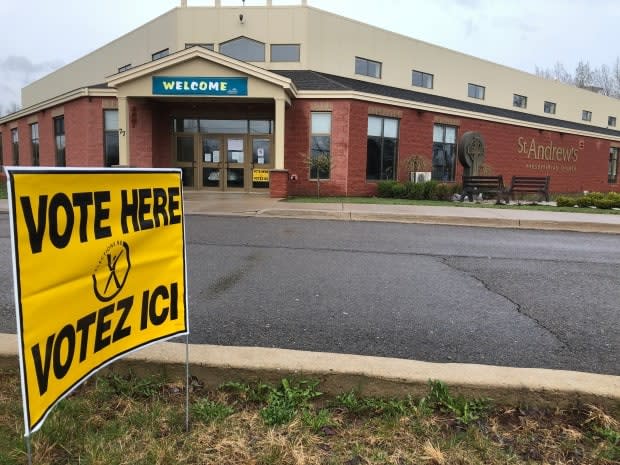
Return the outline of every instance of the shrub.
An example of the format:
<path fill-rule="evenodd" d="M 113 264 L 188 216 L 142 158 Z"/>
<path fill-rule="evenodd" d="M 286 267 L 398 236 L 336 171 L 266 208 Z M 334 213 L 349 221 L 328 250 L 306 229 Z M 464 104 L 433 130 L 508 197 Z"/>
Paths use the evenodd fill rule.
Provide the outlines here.
<path fill-rule="evenodd" d="M 400 183 L 395 183 L 392 187 L 392 197 L 397 198 L 407 198 L 407 185 Z"/>
<path fill-rule="evenodd" d="M 393 195 L 393 186 L 397 184 L 397 181 L 393 181 L 389 180 L 391 181 L 380 181 L 377 185 L 377 193 L 378 197 L 387 198 L 392 197 Z"/>
<path fill-rule="evenodd" d="M 572 207 L 577 204 L 577 199 L 571 197 L 565 196 L 560 196 L 556 198 L 556 203 L 558 207 Z"/>
<path fill-rule="evenodd" d="M 407 195 L 407 198 L 416 200 L 420 200 L 424 199 L 424 184 L 426 183 L 408 183 L 408 187 L 409 187 Z"/>
<path fill-rule="evenodd" d="M 435 190 L 437 200 L 447 201 L 445 200 L 451 200 L 453 194 L 451 192 L 451 186 L 447 184 L 443 183 L 438 183 Z"/>
<path fill-rule="evenodd" d="M 423 182 L 424 190 L 423 198 L 427 200 L 436 200 L 438 199 L 436 190 L 437 188 L 438 182 L 433 180 L 431 180 L 424 183 Z"/>

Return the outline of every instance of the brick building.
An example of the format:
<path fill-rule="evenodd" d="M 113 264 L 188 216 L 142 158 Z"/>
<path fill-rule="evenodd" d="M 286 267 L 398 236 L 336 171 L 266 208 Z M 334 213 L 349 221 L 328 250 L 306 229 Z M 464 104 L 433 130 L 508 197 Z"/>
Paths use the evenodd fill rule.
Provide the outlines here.
<path fill-rule="evenodd" d="M 304 1 L 294 6 L 275 6 L 268 0 L 264 6 L 226 7 L 218 0 L 210 7 L 187 7 L 186 2 L 122 37 L 22 89 L 22 110 L 0 118 L 0 164 L 27 166 L 90 166 L 181 167 L 185 188 L 212 191 L 267 192 L 276 197 L 314 193 L 316 176 L 322 179 L 322 192 L 331 195 L 373 195 L 380 179 L 410 180 L 410 158 L 423 159 L 422 176 L 444 182 L 458 182 L 463 172 L 457 153 L 463 134 L 473 130 L 485 141 L 484 171 L 509 178 L 513 175 L 550 175 L 552 192 L 618 191 L 617 161 L 620 150 L 620 131 L 616 127 L 620 101 L 452 51 L 313 8 Z M 309 157 L 328 157 L 329 169 L 310 169 Z"/>

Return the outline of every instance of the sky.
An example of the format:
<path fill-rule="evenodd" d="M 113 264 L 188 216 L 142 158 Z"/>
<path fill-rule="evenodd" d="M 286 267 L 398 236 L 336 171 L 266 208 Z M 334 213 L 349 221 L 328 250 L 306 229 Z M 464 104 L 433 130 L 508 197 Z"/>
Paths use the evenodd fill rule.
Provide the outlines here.
<path fill-rule="evenodd" d="M 559 61 L 571 74 L 580 60 L 587 61 L 593 67 L 612 65 L 620 54 L 620 0 L 308 0 L 309 5 L 431 43 L 534 74 L 536 67 L 551 68 Z M 20 88 L 57 68 L 73 61 L 179 5 L 181 0 L 22 0 L 4 3 L 2 9 L 2 26 L 0 30 L 0 115 L 20 102 Z M 213 0 L 187 0 L 188 6 L 213 6 Z M 273 0 L 273 4 L 299 4 L 301 0 Z M 222 0 L 223 5 L 241 5 L 243 0 Z M 246 0 L 245 5 L 264 5 L 266 0 Z"/>

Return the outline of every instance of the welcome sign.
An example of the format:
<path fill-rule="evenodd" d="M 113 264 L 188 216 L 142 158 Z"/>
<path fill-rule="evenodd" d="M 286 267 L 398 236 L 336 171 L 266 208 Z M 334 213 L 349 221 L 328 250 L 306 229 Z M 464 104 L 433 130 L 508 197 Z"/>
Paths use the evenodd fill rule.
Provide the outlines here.
<path fill-rule="evenodd" d="M 217 96 L 247 96 L 248 92 L 248 82 L 247 77 L 179 77 L 154 76 L 152 79 L 152 91 L 153 95 L 194 95 Z"/>
<path fill-rule="evenodd" d="M 147 170 L 115 169 L 39 169 L 7 167 L 12 234 L 16 305 L 26 436 L 39 428 L 55 403 L 97 370 L 128 353 L 153 342 L 188 333 L 184 230 L 181 173 L 178 169 Z"/>

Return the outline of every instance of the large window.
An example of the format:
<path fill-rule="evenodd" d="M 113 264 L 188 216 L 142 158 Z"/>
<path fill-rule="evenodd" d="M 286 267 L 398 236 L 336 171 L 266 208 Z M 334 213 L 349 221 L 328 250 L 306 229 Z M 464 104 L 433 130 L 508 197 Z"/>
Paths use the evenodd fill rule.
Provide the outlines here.
<path fill-rule="evenodd" d="M 223 54 L 242 61 L 255 62 L 265 62 L 265 44 L 261 42 L 245 37 L 240 37 L 221 44 L 220 43 L 219 52 Z"/>
<path fill-rule="evenodd" d="M 118 115 L 118 110 L 104 110 L 104 166 L 109 167 L 119 164 L 119 148 Z"/>
<path fill-rule="evenodd" d="M 616 147 L 612 147 L 609 154 L 608 177 L 608 183 L 616 183 L 617 181 L 618 156 L 620 149 Z"/>
<path fill-rule="evenodd" d="M 484 100 L 485 96 L 485 87 L 483 86 L 478 85 L 469 83 L 468 86 L 468 97 Z"/>
<path fill-rule="evenodd" d="M 39 127 L 38 123 L 34 123 L 30 125 L 31 139 L 31 148 L 32 162 L 32 166 L 40 166 L 39 151 Z"/>
<path fill-rule="evenodd" d="M 300 62 L 300 44 L 272 44 L 271 47 L 271 62 Z"/>
<path fill-rule="evenodd" d="M 367 76 L 375 78 L 381 78 L 381 71 L 382 63 L 363 58 L 357 57 L 355 59 L 355 74 Z"/>
<path fill-rule="evenodd" d="M 550 114 L 555 114 L 556 112 L 556 103 L 547 101 L 545 101 L 544 104 L 544 112 Z"/>
<path fill-rule="evenodd" d="M 12 149 L 13 155 L 13 165 L 15 166 L 19 166 L 19 136 L 17 127 L 10 130 L 12 131 L 11 132 Z"/>
<path fill-rule="evenodd" d="M 367 152 L 367 169 L 366 178 L 369 180 L 389 180 L 396 179 L 396 174 L 399 128 L 399 119 L 387 118 L 376 116 L 368 116 L 368 123 Z"/>
<path fill-rule="evenodd" d="M 331 113 L 327 112 L 311 112 L 311 129 L 310 150 L 313 161 L 310 166 L 310 179 L 329 179 L 330 175 L 330 168 L 325 165 L 324 161 L 331 161 Z"/>
<path fill-rule="evenodd" d="M 65 145 L 65 133 L 64 116 L 54 118 L 54 128 L 55 150 L 55 156 L 56 166 L 62 167 L 66 166 Z"/>
<path fill-rule="evenodd" d="M 432 89 L 433 87 L 433 75 L 425 72 L 413 70 L 412 73 L 412 85 L 414 86 L 427 88 Z"/>
<path fill-rule="evenodd" d="M 456 136 L 457 128 L 452 126 L 448 126 L 440 124 L 435 124 L 433 130 L 433 144 L 432 167 L 432 179 L 439 181 L 454 181 L 455 173 L 456 151 Z"/>

